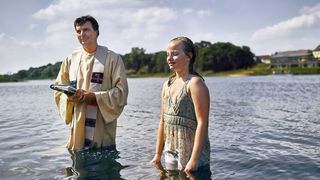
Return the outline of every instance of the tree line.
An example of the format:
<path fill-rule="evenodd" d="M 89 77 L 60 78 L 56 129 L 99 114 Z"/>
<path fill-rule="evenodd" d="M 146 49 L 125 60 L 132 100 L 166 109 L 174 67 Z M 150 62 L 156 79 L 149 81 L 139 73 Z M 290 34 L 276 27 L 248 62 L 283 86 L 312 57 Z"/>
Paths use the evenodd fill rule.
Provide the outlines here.
<path fill-rule="evenodd" d="M 61 63 L 63 62 L 55 62 L 57 63 L 53 64 L 50 63 L 46 65 L 42 66 L 36 68 L 32 67 L 27 70 L 21 70 L 16 73 L 12 74 L 0 75 L 0 82 L 14 82 L 26 80 L 30 80 L 47 79 L 52 79 L 56 77 L 60 69 Z"/>
<path fill-rule="evenodd" d="M 253 54 L 248 46 L 241 46 L 243 47 L 236 46 L 231 43 L 218 42 L 213 44 L 209 42 L 205 41 L 200 42 L 195 44 L 197 51 L 196 70 L 200 72 L 206 71 L 210 71 L 217 72 L 250 68 L 256 64 L 255 58 L 254 60 L 255 55 Z M 162 51 L 154 53 L 149 54 L 145 53 L 145 49 L 136 47 L 132 48 L 130 53 L 124 55 L 123 58 L 125 65 L 128 74 L 137 74 L 168 73 L 169 71 L 166 61 L 166 52 Z"/>
<path fill-rule="evenodd" d="M 229 42 L 221 42 L 213 43 L 206 41 L 195 43 L 197 50 L 197 58 L 195 63 L 195 67 L 198 72 L 208 71 L 217 72 L 250 68 L 256 64 L 255 57 L 248 46 L 237 46 Z M 146 53 L 145 48 L 133 47 L 130 52 L 122 56 L 128 76 L 130 76 L 159 73 L 170 73 L 166 60 L 166 51 L 161 51 L 154 53 Z M 36 68 L 31 67 L 27 70 L 21 70 L 11 75 L 0 75 L 0 82 L 7 81 L 16 81 L 34 79 L 54 79 L 57 75 L 61 65 L 61 61 L 54 64 L 49 64 Z"/>

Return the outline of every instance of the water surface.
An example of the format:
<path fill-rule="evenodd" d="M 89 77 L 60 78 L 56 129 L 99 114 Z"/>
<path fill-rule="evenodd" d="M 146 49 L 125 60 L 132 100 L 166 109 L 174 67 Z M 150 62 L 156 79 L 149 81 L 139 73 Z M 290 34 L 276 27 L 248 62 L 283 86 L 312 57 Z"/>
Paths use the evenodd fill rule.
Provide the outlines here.
<path fill-rule="evenodd" d="M 211 144 L 211 164 L 212 179 L 320 179 L 320 76 L 262 76 L 260 77 L 211 77 L 205 79 L 211 94 L 209 135 Z M 66 179 L 74 177 L 97 177 L 119 179 L 156 179 L 160 176 L 158 172 L 150 163 L 155 147 L 160 108 L 160 91 L 165 78 L 139 78 L 128 80 L 130 92 L 128 99 L 128 104 L 118 121 L 117 138 L 117 151 L 110 150 L 83 152 L 76 154 L 70 152 L 63 146 L 67 141 L 69 129 L 59 117 L 53 99 L 53 92 L 49 88 L 50 81 L 31 81 L 19 83 L 6 83 L 0 84 L 0 150 L 0 169 L 1 179 Z"/>

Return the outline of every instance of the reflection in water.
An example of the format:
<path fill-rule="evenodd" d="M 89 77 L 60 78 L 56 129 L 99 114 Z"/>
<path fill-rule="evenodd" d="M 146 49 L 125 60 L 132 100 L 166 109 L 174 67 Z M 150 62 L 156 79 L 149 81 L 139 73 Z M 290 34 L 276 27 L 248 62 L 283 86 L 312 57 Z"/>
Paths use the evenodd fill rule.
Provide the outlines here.
<path fill-rule="evenodd" d="M 166 179 L 175 180 L 185 180 L 189 179 L 194 180 L 211 180 L 211 176 L 212 174 L 210 170 L 210 167 L 208 166 L 201 168 L 194 172 L 186 173 L 184 171 L 174 170 L 167 170 L 163 167 L 161 163 L 157 163 L 153 165 L 157 168 L 157 169 L 159 172 L 159 180 L 168 180 Z"/>
<path fill-rule="evenodd" d="M 69 151 L 72 161 L 72 167 L 66 167 L 66 175 L 68 178 L 81 179 L 122 179 L 119 171 L 125 167 L 115 160 L 119 158 L 119 153 L 115 147 L 99 149 L 94 149 L 78 151 Z"/>

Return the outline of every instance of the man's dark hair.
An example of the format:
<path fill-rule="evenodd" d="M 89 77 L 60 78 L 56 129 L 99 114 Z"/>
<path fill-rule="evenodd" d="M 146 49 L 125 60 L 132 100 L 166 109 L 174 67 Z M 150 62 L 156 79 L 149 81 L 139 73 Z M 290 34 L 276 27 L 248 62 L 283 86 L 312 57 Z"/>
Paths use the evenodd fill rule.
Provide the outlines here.
<path fill-rule="evenodd" d="M 74 27 L 75 29 L 77 25 L 82 25 L 86 23 L 88 20 L 92 25 L 93 29 L 97 32 L 97 36 L 99 36 L 99 25 L 95 18 L 89 15 L 85 15 L 87 16 L 82 16 L 77 18 L 74 22 Z"/>

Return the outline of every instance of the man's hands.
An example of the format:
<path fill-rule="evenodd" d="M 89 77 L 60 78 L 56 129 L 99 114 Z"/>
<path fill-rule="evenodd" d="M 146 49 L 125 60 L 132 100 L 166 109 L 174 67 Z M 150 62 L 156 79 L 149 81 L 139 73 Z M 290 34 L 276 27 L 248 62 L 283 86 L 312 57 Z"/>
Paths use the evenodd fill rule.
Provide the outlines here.
<path fill-rule="evenodd" d="M 80 103 L 84 102 L 88 103 L 92 103 L 96 101 L 95 94 L 91 92 L 80 89 L 77 89 L 77 90 L 74 95 L 70 96 L 68 99 L 73 102 Z"/>

